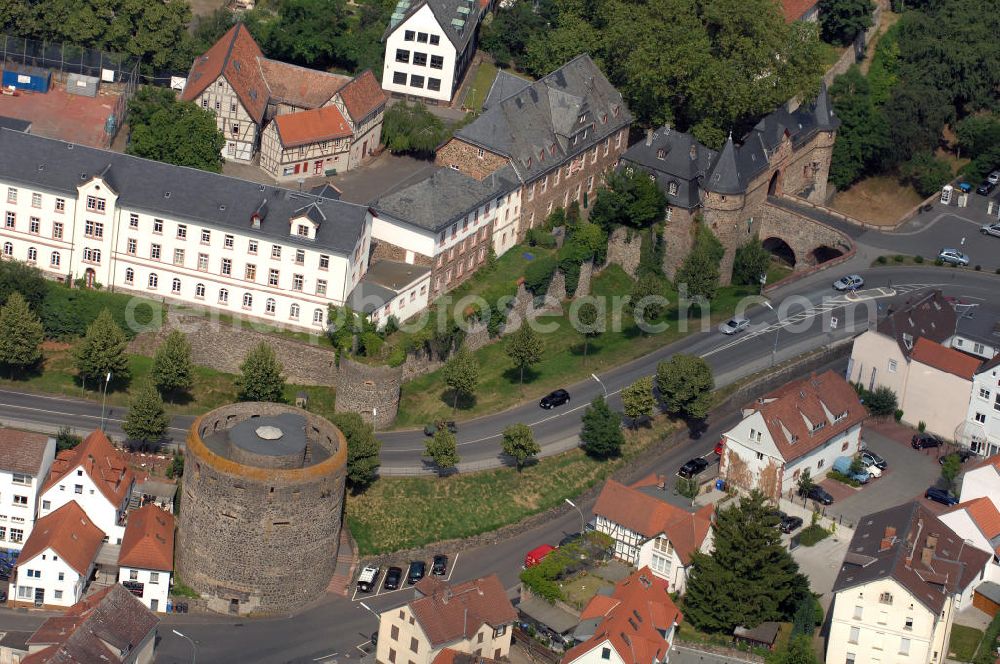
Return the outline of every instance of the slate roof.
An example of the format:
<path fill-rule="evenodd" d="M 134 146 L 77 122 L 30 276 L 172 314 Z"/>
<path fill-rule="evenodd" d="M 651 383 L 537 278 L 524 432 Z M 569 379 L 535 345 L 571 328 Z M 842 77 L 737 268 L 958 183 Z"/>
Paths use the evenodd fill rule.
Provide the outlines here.
<path fill-rule="evenodd" d="M 656 176 L 657 182 L 666 195 L 670 205 L 691 210 L 701 205 L 700 184 L 719 153 L 700 144 L 692 135 L 665 126 L 647 135 L 646 139 L 631 146 L 622 156 L 622 163 L 635 165 Z M 672 182 L 677 188 L 676 194 L 670 194 Z"/>
<path fill-rule="evenodd" d="M 3 427 L 0 431 L 0 468 L 6 471 L 34 476 L 38 478 L 40 474 L 49 440 L 49 435 L 23 431 Z"/>
<path fill-rule="evenodd" d="M 995 346 L 1000 346 L 1000 308 L 984 303 L 972 307 L 960 302 L 955 305 L 957 318 L 956 335 Z"/>
<path fill-rule="evenodd" d="M 416 584 L 415 589 L 419 596 L 408 604 L 421 628 L 434 648 L 457 640 L 470 638 L 485 624 L 494 628 L 514 622 L 518 617 L 497 574 L 457 584 L 448 584 L 429 575 Z"/>
<path fill-rule="evenodd" d="M 940 613 L 949 594 L 962 591 L 978 577 L 992 556 L 972 546 L 964 546 L 963 540 L 929 510 L 918 502 L 913 501 L 862 517 L 849 545 L 847 554 L 832 589 L 835 593 L 891 577 L 934 614 Z"/>
<path fill-rule="evenodd" d="M 389 26 L 382 37 L 384 41 L 396 28 L 425 5 L 429 7 L 446 36 L 455 48 L 458 54 L 462 53 L 475 33 L 484 8 L 474 0 L 409 0 L 399 0 L 393 13 Z M 457 19 L 463 21 L 461 27 L 452 22 Z M 462 8 L 469 11 L 458 11 Z"/>
<path fill-rule="evenodd" d="M 377 108 L 386 104 L 388 96 L 383 90 L 371 70 L 365 70 L 339 90 L 339 94 L 353 122 L 360 122 Z"/>
<path fill-rule="evenodd" d="M 523 90 L 531 85 L 531 81 L 503 70 L 499 70 L 483 103 L 482 109 L 486 110 L 502 101 Z"/>
<path fill-rule="evenodd" d="M 47 480 L 43 486 L 42 493 L 54 486 L 77 467 L 82 468 L 109 502 L 116 507 L 121 505 L 132 486 L 135 478 L 123 453 L 113 447 L 103 431 L 97 429 L 85 438 L 83 442 L 71 450 L 65 450 L 58 453 L 54 461 Z"/>
<path fill-rule="evenodd" d="M 396 297 L 400 292 L 431 271 L 430 267 L 414 265 L 403 262 L 387 260 L 381 260 L 369 266 L 368 271 L 349 296 L 348 300 L 349 306 L 353 309 L 367 314 L 382 307 L 387 302 Z"/>
<path fill-rule="evenodd" d="M 100 591 L 69 608 L 64 615 L 48 618 L 28 640 L 29 645 L 46 647 L 21 660 L 23 664 L 92 664 L 96 662 L 122 662 L 133 656 L 132 650 L 142 644 L 159 623 L 160 619 L 119 583 Z"/>
<path fill-rule="evenodd" d="M 174 534 L 174 517 L 154 504 L 150 503 L 130 513 L 122 541 L 118 559 L 118 566 L 169 572 L 173 570 Z"/>
<path fill-rule="evenodd" d="M 35 524 L 20 553 L 18 567 L 28 564 L 37 556 L 47 549 L 52 549 L 73 569 L 81 576 L 86 576 L 99 551 L 106 533 L 93 524 L 76 501 L 70 501 L 55 511 L 36 520 Z"/>
<path fill-rule="evenodd" d="M 607 480 L 593 509 L 595 515 L 600 516 L 640 534 L 647 538 L 654 538 L 663 533 L 670 541 L 684 565 L 689 565 L 693 552 L 701 547 L 710 529 L 713 506 L 708 505 L 693 513 L 612 480 Z"/>
<path fill-rule="evenodd" d="M 343 138 L 352 136 L 352 129 L 336 106 L 328 106 L 295 113 L 278 115 L 273 119 L 279 140 L 284 148 L 290 148 Z"/>
<path fill-rule="evenodd" d="M 916 340 L 911 356 L 912 360 L 970 381 L 982 363 L 982 360 L 924 338 L 920 337 Z"/>
<path fill-rule="evenodd" d="M 480 181 L 451 168 L 437 168 L 417 182 L 372 201 L 370 205 L 378 216 L 386 216 L 436 233 L 441 231 L 487 202 L 516 189 L 518 182 L 512 168 L 507 166 Z"/>
<path fill-rule="evenodd" d="M 0 130 L 0 176 L 10 182 L 76 197 L 79 183 L 100 175 L 119 196 L 119 205 L 156 215 L 179 219 L 244 233 L 249 232 L 251 216 L 266 202 L 266 212 L 259 229 L 252 230 L 255 236 L 287 244 L 296 244 L 350 256 L 364 229 L 367 207 L 286 189 L 269 186 L 186 167 L 178 166 L 9 130 Z M 313 202 L 323 209 L 328 221 L 320 226 L 315 239 L 289 234 L 289 223 L 295 211 Z"/>
<path fill-rule="evenodd" d="M 917 338 L 925 338 L 940 344 L 954 333 L 956 322 L 956 314 L 954 308 L 943 296 L 941 290 L 934 290 L 914 300 L 908 299 L 899 310 L 887 315 L 876 327 L 877 332 L 895 339 L 905 357 L 910 357 Z"/>
<path fill-rule="evenodd" d="M 621 96 L 587 54 L 581 54 L 558 69 L 487 109 L 474 121 L 456 131 L 453 137 L 509 158 L 522 182 L 530 182 L 591 148 L 631 123 L 632 117 Z M 584 123 L 579 122 L 579 116 L 584 116 Z"/>

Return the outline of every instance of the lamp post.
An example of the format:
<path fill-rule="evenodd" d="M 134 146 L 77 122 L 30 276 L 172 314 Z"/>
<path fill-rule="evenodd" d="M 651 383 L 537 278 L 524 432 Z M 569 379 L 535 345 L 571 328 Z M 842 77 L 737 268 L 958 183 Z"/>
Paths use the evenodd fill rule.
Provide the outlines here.
<path fill-rule="evenodd" d="M 106 396 L 109 383 L 112 377 L 112 372 L 107 372 L 105 387 L 103 392 L 102 405 L 101 425 L 99 426 L 103 432 L 105 428 L 105 416 Z"/>
<path fill-rule="evenodd" d="M 596 374 L 597 373 L 592 373 L 591 376 L 601 387 L 603 391 L 605 399 L 609 398 L 608 397 L 608 392 L 606 387 Z"/>
<path fill-rule="evenodd" d="M 585 532 L 586 528 L 586 521 L 584 516 L 582 512 L 577 505 L 567 498 L 563 500 L 569 505 L 575 509 L 579 513 L 581 520 L 581 535 Z"/>
<path fill-rule="evenodd" d="M 183 634 L 175 629 L 170 630 L 176 635 L 186 640 L 191 644 L 192 650 L 192 664 L 196 664 L 197 646 L 195 642 L 189 637 Z"/>

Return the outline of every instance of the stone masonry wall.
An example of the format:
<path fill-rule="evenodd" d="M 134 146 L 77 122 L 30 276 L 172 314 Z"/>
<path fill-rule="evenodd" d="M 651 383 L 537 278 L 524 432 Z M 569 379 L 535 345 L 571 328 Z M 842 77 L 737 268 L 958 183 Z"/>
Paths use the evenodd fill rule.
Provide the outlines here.
<path fill-rule="evenodd" d="M 640 234 L 623 227 L 618 227 L 611 234 L 608 240 L 607 258 L 605 266 L 613 264 L 619 265 L 630 277 L 635 278 L 640 261 L 642 238 Z"/>
<path fill-rule="evenodd" d="M 767 204 L 761 212 L 760 234 L 762 239 L 768 237 L 780 237 L 789 245 L 795 254 L 796 268 L 803 269 L 816 263 L 812 250 L 823 245 L 847 253 L 852 247 L 851 240 L 838 231 L 788 210 Z"/>
<path fill-rule="evenodd" d="M 589 260 L 581 264 L 577 288 L 574 295 L 575 298 L 579 298 L 589 296 L 591 291 L 591 282 L 594 270 L 594 266 L 593 261 Z"/>
<path fill-rule="evenodd" d="M 442 167 L 455 167 L 462 172 L 479 180 L 504 167 L 509 162 L 506 158 L 485 150 L 483 158 L 478 156 L 478 148 L 457 138 L 453 138 L 436 151 L 435 165 Z"/>
<path fill-rule="evenodd" d="M 336 412 L 356 412 L 366 421 L 373 424 L 376 429 L 384 429 L 392 424 L 398 411 L 403 370 L 399 367 L 373 366 L 354 361 L 343 356 L 340 361 L 340 368 L 335 407 Z"/>
<path fill-rule="evenodd" d="M 673 280 L 693 246 L 695 230 L 696 216 L 695 212 L 680 208 L 673 208 L 670 221 L 666 222 L 662 235 L 664 245 L 663 254 L 663 270 L 668 279 Z"/>

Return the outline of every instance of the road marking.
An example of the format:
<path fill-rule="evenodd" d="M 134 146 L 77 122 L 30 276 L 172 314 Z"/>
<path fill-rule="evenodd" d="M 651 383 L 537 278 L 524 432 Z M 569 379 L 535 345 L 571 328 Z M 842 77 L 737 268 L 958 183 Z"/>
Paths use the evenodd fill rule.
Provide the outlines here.
<path fill-rule="evenodd" d="M 4 403 L 0 402 L 0 407 L 3 407 L 22 410 L 49 414 L 79 419 L 100 420 L 99 416 L 82 413 L 70 413 L 26 406 Z M 121 424 L 125 421 L 117 418 L 105 417 L 105 422 L 113 422 Z M 173 427 L 169 427 L 169 429 L 177 432 L 186 433 L 188 429 Z"/>
<path fill-rule="evenodd" d="M 451 561 L 451 565 L 449 569 L 449 572 L 445 580 L 450 581 L 460 555 L 460 552 L 454 555 L 454 559 Z"/>
<path fill-rule="evenodd" d="M 313 659 L 314 662 L 324 661 L 337 656 L 340 652 L 333 652 L 333 653 Z"/>
<path fill-rule="evenodd" d="M 365 657 L 371 652 L 367 649 L 372 647 L 370 640 L 366 640 L 355 646 L 355 648 L 359 650 Z"/>

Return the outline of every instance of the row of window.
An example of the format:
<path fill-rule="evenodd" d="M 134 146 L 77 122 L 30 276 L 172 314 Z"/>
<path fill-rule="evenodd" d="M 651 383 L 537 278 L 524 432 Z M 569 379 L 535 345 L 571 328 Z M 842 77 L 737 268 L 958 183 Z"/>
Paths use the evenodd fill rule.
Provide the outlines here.
<path fill-rule="evenodd" d="M 475 255 L 470 256 L 467 260 L 459 260 L 454 267 L 447 270 L 443 278 L 440 276 L 435 277 L 434 289 L 436 292 L 441 290 L 442 285 L 449 285 L 453 278 L 461 278 L 466 271 L 472 273 L 477 262 L 481 264 L 485 261 L 486 255 L 486 247 L 481 247 L 478 253 L 478 262 Z"/>
<path fill-rule="evenodd" d="M 425 77 L 422 75 L 413 74 L 409 76 L 409 86 L 414 88 L 423 89 L 425 86 Z M 438 78 L 426 78 L 426 89 L 433 91 L 440 91 L 441 87 L 441 80 Z M 393 83 L 399 85 L 407 85 L 407 73 L 397 71 L 393 73 Z"/>
<path fill-rule="evenodd" d="M 149 577 L 148 584 L 159 584 L 159 572 L 150 572 Z M 134 581 L 138 580 L 138 570 L 129 570 L 129 580 Z"/>
<path fill-rule="evenodd" d="M 553 186 L 559 185 L 560 181 L 564 177 L 568 180 L 575 170 L 582 170 L 582 162 L 586 159 L 585 155 L 581 157 L 580 165 L 573 169 L 571 164 L 568 164 L 555 170 L 551 175 L 553 179 Z M 550 174 L 546 174 L 543 178 L 532 183 L 527 192 L 527 201 L 533 200 L 537 191 L 540 195 L 546 193 L 549 183 Z M 591 160 L 591 164 L 595 164 L 598 156 L 598 146 L 595 146 L 590 153 Z M 604 156 L 608 156 L 610 149 L 610 138 L 605 142 L 604 149 Z M 587 181 L 587 191 L 591 191 L 593 186 L 593 177 L 591 174 Z"/>
<path fill-rule="evenodd" d="M 24 533 L 23 529 L 11 528 L 9 530 L 9 540 L 7 536 L 8 530 L 5 526 L 0 526 L 0 541 L 8 541 L 14 543 L 21 543 L 23 540 Z"/>
<path fill-rule="evenodd" d="M 50 255 L 50 260 L 49 264 L 51 268 L 58 268 L 61 264 L 61 257 L 59 251 L 53 251 Z M 27 255 L 27 260 L 29 264 L 37 264 L 38 256 L 38 251 L 34 246 L 28 248 Z M 13 258 L 14 248 L 12 242 L 5 242 L 3 245 L 3 256 L 6 258 Z M 100 261 L 100 250 L 92 250 L 97 252 L 97 262 Z"/>
<path fill-rule="evenodd" d="M 480 219 L 480 211 L 478 207 L 474 212 L 471 212 L 460 221 L 455 223 L 451 227 L 440 232 L 437 239 L 438 245 L 444 244 L 450 231 L 452 241 L 455 239 L 459 230 L 466 231 L 471 224 L 474 228 L 479 223 Z M 497 211 L 505 201 L 505 197 L 501 196 L 494 201 L 487 201 L 483 209 L 482 221 L 488 221 L 490 213 L 495 204 Z M 506 194 L 506 200 L 509 200 L 511 194 Z M 507 216 L 509 219 L 509 209 Z"/>
<path fill-rule="evenodd" d="M 412 52 L 412 63 L 410 58 L 411 54 L 409 50 L 403 49 L 396 49 L 395 62 L 403 64 L 412 64 L 416 66 L 428 66 L 428 53 L 416 52 Z M 429 60 L 431 68 L 438 69 L 443 69 L 443 56 L 431 55 Z"/>
<path fill-rule="evenodd" d="M 7 211 L 5 215 L 4 228 L 11 230 L 17 230 L 17 217 L 15 212 Z M 88 221 L 84 231 L 92 234 L 97 233 L 102 234 L 98 237 L 103 237 L 103 223 Z M 40 230 L 41 218 L 32 216 L 29 219 L 29 224 L 28 233 L 35 235 L 40 235 Z M 53 227 L 52 238 L 59 240 L 63 240 L 63 222 L 53 222 Z"/>
<path fill-rule="evenodd" d="M 880 632 L 876 634 L 871 646 L 872 650 L 889 650 L 887 635 Z M 898 652 L 901 655 L 909 655 L 911 643 L 911 639 L 905 637 L 901 637 Z M 848 644 L 858 644 L 858 640 L 860 636 L 860 628 L 851 626 Z M 854 661 L 854 653 L 847 653 L 847 660 L 848 664 Z"/>
<path fill-rule="evenodd" d="M 440 36 L 423 32 L 416 32 L 412 30 L 406 30 L 404 33 L 404 41 L 415 41 L 419 43 L 429 43 L 432 45 L 438 45 L 440 41 Z"/>

